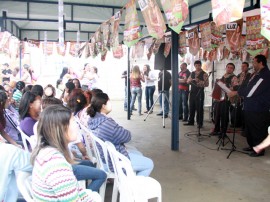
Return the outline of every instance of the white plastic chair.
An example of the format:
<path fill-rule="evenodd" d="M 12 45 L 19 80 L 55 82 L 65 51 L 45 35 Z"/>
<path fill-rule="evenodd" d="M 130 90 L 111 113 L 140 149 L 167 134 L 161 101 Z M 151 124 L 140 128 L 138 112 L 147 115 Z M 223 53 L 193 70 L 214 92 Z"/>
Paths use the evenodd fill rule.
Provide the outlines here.
<path fill-rule="evenodd" d="M 132 168 L 130 160 L 126 157 L 117 151 L 114 146 L 111 142 L 106 141 L 106 146 L 112 161 L 114 168 L 119 191 L 120 193 L 120 202 L 145 202 L 152 198 L 157 198 L 157 201 L 160 202 L 162 201 L 162 192 L 160 183 L 156 180 L 150 177 L 136 176 Z"/>
<path fill-rule="evenodd" d="M 32 196 L 31 179 L 31 173 L 26 172 L 22 171 L 18 171 L 17 173 L 16 171 L 16 178 L 17 186 L 24 199 L 28 202 L 34 202 L 34 200 Z"/>
<path fill-rule="evenodd" d="M 82 129 L 86 132 L 83 134 L 85 140 L 86 146 L 86 150 L 92 153 L 94 153 L 93 156 L 94 154 L 97 163 L 97 167 L 104 171 L 107 175 L 107 179 L 115 179 L 115 173 L 109 169 L 108 156 L 107 148 L 104 141 L 97 137 L 88 129 L 82 124 L 79 122 L 81 129 Z M 112 196 L 112 202 L 116 202 L 117 201 L 117 197 L 118 191 L 116 182 L 114 181 Z M 106 187 L 106 182 L 104 182 L 104 184 L 100 187 L 100 191 L 99 192 L 104 202 Z M 97 142 L 99 144 L 102 149 L 105 159 L 105 164 L 102 160 L 100 152 L 97 146 Z"/>
<path fill-rule="evenodd" d="M 31 152 L 32 150 L 33 148 L 34 150 L 35 145 L 32 141 L 32 139 L 24 133 L 20 127 L 18 126 L 17 125 L 17 130 L 20 132 L 24 148 L 24 150 Z M 26 143 L 29 142 L 30 146 L 32 147 L 30 148 L 29 149 L 29 145 Z"/>

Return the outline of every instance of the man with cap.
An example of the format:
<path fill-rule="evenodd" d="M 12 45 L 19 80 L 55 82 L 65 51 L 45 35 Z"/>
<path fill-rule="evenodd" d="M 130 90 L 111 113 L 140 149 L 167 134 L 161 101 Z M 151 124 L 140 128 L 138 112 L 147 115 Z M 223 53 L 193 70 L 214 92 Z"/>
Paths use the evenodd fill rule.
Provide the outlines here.
<path fill-rule="evenodd" d="M 10 80 L 11 74 L 12 76 L 12 71 L 9 67 L 9 64 L 8 63 L 4 63 L 3 66 L 2 75 L 1 73 L 2 81 L 3 86 L 4 84 L 8 84 Z"/>

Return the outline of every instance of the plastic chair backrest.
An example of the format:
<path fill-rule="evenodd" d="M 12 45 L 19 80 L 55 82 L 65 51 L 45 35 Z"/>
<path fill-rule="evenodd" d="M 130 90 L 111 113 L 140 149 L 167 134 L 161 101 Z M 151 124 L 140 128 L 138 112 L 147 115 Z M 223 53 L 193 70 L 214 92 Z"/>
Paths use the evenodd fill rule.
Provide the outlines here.
<path fill-rule="evenodd" d="M 85 142 L 85 146 L 86 148 L 87 154 L 90 160 L 94 163 L 96 163 L 97 162 L 96 153 L 94 150 L 92 140 L 91 142 L 91 138 L 89 138 L 90 135 L 88 134 L 92 131 L 90 131 L 82 124 L 81 123 L 78 117 L 77 116 L 73 116 L 75 117 L 75 120 L 79 126 L 81 131 L 81 133 L 83 137 Z"/>
<path fill-rule="evenodd" d="M 34 200 L 32 196 L 31 179 L 31 173 L 26 172 L 22 171 L 18 171 L 17 173 L 16 171 L 16 180 L 18 188 L 24 199 L 28 202 L 34 202 Z"/>
<path fill-rule="evenodd" d="M 136 176 L 133 170 L 130 160 L 125 156 L 116 150 L 114 146 L 111 142 L 107 141 L 105 143 L 110 157 L 112 161 L 112 163 L 114 167 L 116 178 L 120 192 L 120 195 L 125 195 L 124 198 L 128 201 L 134 198 L 133 194 L 132 185 L 133 178 L 137 177 Z"/>
<path fill-rule="evenodd" d="M 19 126 L 17 126 L 17 130 L 20 132 L 24 148 L 24 150 L 31 152 L 31 150 L 35 147 L 33 147 L 31 138 L 25 134 Z M 30 144 L 30 148 L 28 144 L 28 142 Z"/>

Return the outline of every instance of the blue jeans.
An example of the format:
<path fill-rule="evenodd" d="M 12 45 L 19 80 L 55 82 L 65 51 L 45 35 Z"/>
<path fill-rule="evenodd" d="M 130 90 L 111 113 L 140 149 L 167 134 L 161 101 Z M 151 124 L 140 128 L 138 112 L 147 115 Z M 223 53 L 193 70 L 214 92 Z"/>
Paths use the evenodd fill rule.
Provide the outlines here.
<path fill-rule="evenodd" d="M 153 105 L 154 101 L 153 102 L 153 97 L 155 90 L 155 86 L 146 86 L 145 90 L 146 104 L 146 108 L 148 112 Z"/>
<path fill-rule="evenodd" d="M 189 92 L 186 90 L 181 90 L 183 89 L 179 90 L 179 118 L 183 118 L 184 120 L 188 120 L 189 113 L 188 104 L 188 98 Z"/>
<path fill-rule="evenodd" d="M 141 87 L 133 87 L 131 88 L 132 100 L 130 106 L 131 110 L 133 105 L 134 106 L 135 101 L 137 96 L 138 96 L 138 113 L 141 114 L 141 110 L 142 106 L 141 108 L 142 95 L 142 91 Z"/>
<path fill-rule="evenodd" d="M 168 115 L 169 111 L 169 103 L 167 99 L 165 98 L 167 97 L 169 100 L 169 91 L 163 91 L 164 93 L 164 97 L 163 95 L 164 99 L 164 111 L 165 115 Z M 162 101 L 162 96 L 159 97 L 159 101 L 161 108 L 161 113 L 163 113 L 163 109 L 162 106 L 163 108 Z M 161 91 L 158 92 L 161 93 Z M 166 97 L 165 96 L 166 94 Z"/>
<path fill-rule="evenodd" d="M 105 172 L 104 171 L 94 167 L 93 163 L 88 160 L 83 160 L 78 163 L 80 164 L 73 164 L 72 166 L 73 172 L 75 176 L 78 181 L 83 180 L 91 180 L 92 182 L 88 185 L 87 189 L 92 189 L 90 190 L 98 192 L 101 186 L 107 178 L 107 176 Z"/>
<path fill-rule="evenodd" d="M 149 176 L 151 173 L 154 167 L 153 161 L 150 159 L 142 155 L 143 154 L 136 150 L 129 150 L 128 153 L 131 163 L 133 169 L 136 173 L 137 176 Z"/>

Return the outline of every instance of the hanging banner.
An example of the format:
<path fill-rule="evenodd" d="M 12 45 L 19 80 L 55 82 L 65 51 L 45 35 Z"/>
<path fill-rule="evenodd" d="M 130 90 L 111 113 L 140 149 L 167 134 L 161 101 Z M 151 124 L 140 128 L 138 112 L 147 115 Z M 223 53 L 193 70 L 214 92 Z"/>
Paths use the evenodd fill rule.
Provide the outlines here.
<path fill-rule="evenodd" d="M 144 18 L 147 28 L 149 35 L 155 38 L 159 39 L 163 37 L 165 33 L 166 29 L 166 26 L 161 12 L 156 0 L 139 0 L 138 2 Z"/>
<path fill-rule="evenodd" d="M 118 59 L 122 58 L 124 54 L 123 51 L 123 50 L 121 43 L 118 47 L 113 50 L 113 57 Z"/>
<path fill-rule="evenodd" d="M 125 23 L 124 40 L 124 44 L 130 47 L 138 42 L 141 36 L 140 28 L 140 24 L 137 13 L 135 0 L 130 0 L 129 3 L 126 4 L 126 10 Z"/>
<path fill-rule="evenodd" d="M 187 44 L 186 35 L 186 31 L 182 31 L 184 32 L 180 32 L 179 37 L 179 45 L 178 52 L 181 57 L 184 57 L 186 55 L 187 51 Z"/>
<path fill-rule="evenodd" d="M 211 22 L 211 44 L 212 48 L 218 48 L 222 42 L 222 38 L 223 34 L 225 31 L 225 25 L 220 26 L 216 26 L 215 22 Z"/>
<path fill-rule="evenodd" d="M 200 48 L 199 40 L 198 31 L 198 27 L 196 27 L 188 31 L 188 38 L 189 52 L 194 56 L 196 56 Z"/>
<path fill-rule="evenodd" d="M 201 36 L 201 47 L 205 50 L 210 51 L 212 49 L 211 42 L 211 22 L 207 22 L 199 25 Z"/>
<path fill-rule="evenodd" d="M 236 54 L 234 53 L 239 52 L 242 47 L 241 44 L 242 37 L 242 33 L 243 19 L 241 19 L 232 23 L 226 24 L 226 35 L 228 46 L 229 49 L 231 53 Z"/>
<path fill-rule="evenodd" d="M 233 22 L 242 18 L 245 0 L 211 0 L 212 5 L 212 9 L 213 19 L 217 26 L 224 25 L 222 24 L 227 24 L 231 22 Z"/>
<path fill-rule="evenodd" d="M 189 12 L 188 7 L 188 0 L 161 0 L 161 2 L 169 27 L 174 31 L 179 34 L 186 18 L 187 18 Z"/>
<path fill-rule="evenodd" d="M 261 35 L 265 37 L 269 42 L 270 40 L 270 1 L 268 0 L 262 0 L 260 1 L 261 19 Z"/>
<path fill-rule="evenodd" d="M 246 17 L 246 44 L 248 53 L 252 56 L 256 56 L 258 54 L 263 51 L 264 48 L 268 48 L 268 41 L 260 34 L 261 32 L 261 19 L 260 15 L 258 15 L 254 16 Z"/>
<path fill-rule="evenodd" d="M 101 29 L 103 41 L 104 48 L 107 50 L 110 50 L 110 25 L 109 21 L 107 21 L 101 24 Z"/>
<path fill-rule="evenodd" d="M 110 38 L 109 42 L 110 40 L 109 46 L 113 48 L 113 49 L 118 48 L 119 44 L 119 30 L 118 32 L 119 28 L 119 25 L 122 13 L 120 10 L 119 12 L 115 13 L 115 14 L 112 18 L 111 16 L 110 23 Z"/>
<path fill-rule="evenodd" d="M 165 35 L 165 39 L 163 40 L 165 40 L 164 55 L 166 57 L 166 59 L 169 54 L 171 50 L 171 32 L 167 32 Z"/>

